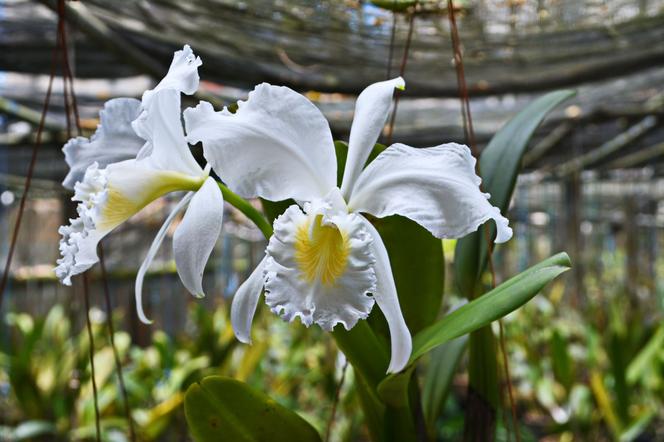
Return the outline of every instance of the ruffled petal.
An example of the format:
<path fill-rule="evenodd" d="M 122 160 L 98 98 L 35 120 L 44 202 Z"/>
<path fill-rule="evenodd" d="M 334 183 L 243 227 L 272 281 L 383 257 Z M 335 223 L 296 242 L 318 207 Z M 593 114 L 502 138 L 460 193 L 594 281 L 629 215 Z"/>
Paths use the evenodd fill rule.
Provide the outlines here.
<path fill-rule="evenodd" d="M 507 219 L 501 215 L 500 210 L 489 202 L 489 195 L 480 191 L 481 179 L 475 174 L 475 160 L 466 146 L 451 143 L 428 148 L 414 148 L 399 143 L 391 146 L 379 155 L 360 175 L 351 193 L 349 208 L 353 211 L 365 212 L 380 217 L 398 214 L 412 219 L 427 229 L 437 238 L 460 238 L 476 230 L 482 224 L 492 218 L 497 224 L 496 242 L 500 243 L 511 239 L 512 232 Z"/>
<path fill-rule="evenodd" d="M 174 233 L 173 246 L 177 270 L 181 280 L 189 292 L 196 297 L 201 298 L 205 296 L 202 286 L 202 280 L 205 266 L 221 232 L 223 216 L 223 196 L 217 184 L 213 178 L 208 178 L 195 194 L 181 223 Z"/>
<path fill-rule="evenodd" d="M 161 227 L 151 245 L 145 258 L 138 271 L 135 283 L 135 298 L 138 318 L 144 323 L 149 324 L 153 322 L 145 315 L 142 304 L 142 291 L 144 278 L 147 271 L 151 265 L 157 252 L 163 241 L 170 226 L 178 214 L 189 202 L 195 192 L 188 192 L 176 205 L 167 218 Z"/>
<path fill-rule="evenodd" d="M 375 83 L 365 88 L 356 101 L 355 111 L 350 133 L 347 157 L 341 189 L 343 195 L 347 200 L 357 178 L 362 170 L 387 120 L 392 104 L 392 100 L 395 88 L 402 90 L 406 87 L 403 78 L 398 77 L 390 80 Z"/>
<path fill-rule="evenodd" d="M 258 301 L 264 285 L 264 271 L 267 258 L 263 258 L 247 279 L 237 290 L 233 298 L 231 308 L 231 322 L 235 335 L 240 342 L 251 344 L 251 326 L 256 309 Z"/>
<path fill-rule="evenodd" d="M 399 305 L 399 301 L 387 251 L 378 232 L 367 220 L 362 217 L 364 225 L 372 238 L 371 249 L 375 258 L 376 280 L 376 289 L 374 293 L 375 300 L 385 317 L 390 331 L 391 343 L 391 359 L 387 372 L 392 373 L 400 371 L 407 365 L 412 349 L 412 340 Z"/>
<path fill-rule="evenodd" d="M 117 98 L 108 101 L 104 104 L 104 108 L 100 111 L 100 122 L 95 133 L 90 138 L 78 137 L 70 139 L 63 148 L 65 159 L 70 169 L 63 182 L 64 188 L 73 189 L 76 182 L 82 181 L 86 170 L 95 160 L 101 169 L 112 163 L 134 158 L 143 145 L 144 140 L 137 136 L 130 123 L 138 117 L 140 110 L 140 101 L 132 98 Z"/>
<path fill-rule="evenodd" d="M 55 270 L 58 277 L 64 284 L 69 284 L 71 276 L 81 273 L 89 268 L 97 262 L 96 245 L 103 237 L 155 199 L 169 192 L 180 190 L 197 190 L 203 182 L 203 178 L 197 178 L 177 172 L 155 169 L 146 160 L 127 160 L 109 165 L 106 169 L 100 169 L 95 161 L 87 170 L 82 181 L 76 183 L 73 200 L 79 202 L 77 209 L 79 217 L 70 221 L 70 226 L 63 226 L 59 229 L 62 236 L 60 244 L 61 257 Z"/>
<path fill-rule="evenodd" d="M 58 231 L 62 236 L 59 246 L 61 256 L 58 260 L 54 271 L 59 280 L 66 285 L 71 285 L 71 277 L 84 272 L 98 262 L 97 247 L 99 241 L 115 227 L 109 224 L 103 226 L 100 222 L 103 216 L 103 209 L 108 199 L 107 185 L 108 181 L 106 171 L 100 169 L 95 161 L 86 171 L 82 181 L 77 182 L 75 186 L 75 194 L 72 199 L 79 202 L 77 206 L 78 218 L 70 219 L 70 225 L 61 226 Z"/>
<path fill-rule="evenodd" d="M 142 149 L 137 158 L 144 161 L 148 161 L 155 168 L 165 170 L 171 170 L 194 176 L 203 176 L 203 171 L 194 158 L 185 138 L 181 121 L 180 92 L 173 89 L 162 89 L 151 95 L 151 103 L 148 109 L 146 106 L 140 116 L 132 122 L 132 126 L 137 134 L 146 140 L 146 144 Z"/>
<path fill-rule="evenodd" d="M 166 75 L 154 89 L 144 92 L 142 100 L 144 106 L 149 106 L 153 96 L 156 92 L 166 89 L 171 89 L 184 94 L 191 95 L 197 91 L 199 83 L 199 76 L 197 68 L 202 65 L 201 59 L 195 55 L 189 45 L 185 45 L 183 49 L 175 52 L 169 69 Z"/>
<path fill-rule="evenodd" d="M 298 317 L 306 327 L 316 323 L 329 332 L 339 322 L 347 329 L 351 329 L 359 319 L 365 319 L 369 314 L 374 303 L 373 297 L 367 295 L 375 289 L 374 259 L 370 250 L 371 238 L 364 228 L 359 215 L 344 213 L 328 216 L 325 221 L 320 213 L 305 214 L 298 206 L 292 205 L 274 222 L 274 233 L 267 248 L 265 295 L 268 306 L 285 320 L 291 321 Z"/>
<path fill-rule="evenodd" d="M 329 126 L 322 114 L 308 99 L 286 87 L 278 87 L 263 83 L 250 92 L 247 102 L 238 102 L 239 107 L 235 115 L 227 111 L 215 112 L 209 103 L 201 102 L 196 108 L 185 110 L 184 114 L 189 143 L 195 144 L 202 141 L 205 157 L 225 183 L 234 191 L 244 197 L 258 196 L 275 201 L 291 198 L 305 201 L 324 197 L 336 183 L 336 162 L 334 146 Z"/>

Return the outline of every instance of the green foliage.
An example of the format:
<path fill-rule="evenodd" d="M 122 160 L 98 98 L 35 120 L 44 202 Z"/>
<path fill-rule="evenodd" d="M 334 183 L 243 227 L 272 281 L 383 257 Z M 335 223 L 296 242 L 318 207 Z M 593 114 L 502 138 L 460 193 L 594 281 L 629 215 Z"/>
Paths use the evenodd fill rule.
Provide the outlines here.
<path fill-rule="evenodd" d="M 435 424 L 442 410 L 450 391 L 450 387 L 458 364 L 467 346 L 468 337 L 464 335 L 456 339 L 447 342 L 430 352 L 430 359 L 423 386 L 422 406 L 425 422 L 431 438 L 435 437 Z"/>
<path fill-rule="evenodd" d="M 459 308 L 416 335 L 413 340 L 412 362 L 434 348 L 453 339 L 476 330 L 512 312 L 527 302 L 556 277 L 570 268 L 571 264 L 566 253 L 560 253 L 545 260 L 503 283 L 482 296 Z"/>
<path fill-rule="evenodd" d="M 316 430 L 298 415 L 262 393 L 251 388 L 247 384 L 230 378 L 218 376 L 210 376 L 197 383 L 190 386 L 185 396 L 185 412 L 191 433 L 196 441 L 275 442 L 296 440 L 304 442 L 322 440 Z"/>
<path fill-rule="evenodd" d="M 522 157 L 534 132 L 548 113 L 560 103 L 574 95 L 575 91 L 561 90 L 549 93 L 533 101 L 505 124 L 494 136 L 482 152 L 479 162 L 483 190 L 491 195 L 490 202 L 504 214 L 508 207 L 521 166 Z M 486 266 L 488 247 L 486 238 L 495 238 L 495 224 L 489 223 L 458 241 L 455 254 L 455 279 L 462 294 L 469 297 L 476 297 L 478 289 L 477 285 Z M 483 229 L 489 229 L 488 235 Z"/>

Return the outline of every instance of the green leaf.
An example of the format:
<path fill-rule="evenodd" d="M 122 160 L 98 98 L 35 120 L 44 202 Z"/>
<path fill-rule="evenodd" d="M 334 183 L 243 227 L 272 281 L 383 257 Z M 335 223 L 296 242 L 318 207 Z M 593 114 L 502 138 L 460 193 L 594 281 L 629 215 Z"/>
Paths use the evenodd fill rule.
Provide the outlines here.
<path fill-rule="evenodd" d="M 664 347 L 664 324 L 662 324 L 652 336 L 648 342 L 643 348 L 629 364 L 627 368 L 626 378 L 628 383 L 632 386 L 637 383 L 637 381 L 641 379 L 647 371 L 648 367 L 655 365 L 658 359 L 658 355 Z"/>
<path fill-rule="evenodd" d="M 545 260 L 510 279 L 484 295 L 454 311 L 416 335 L 413 341 L 413 351 L 411 357 L 411 363 L 432 349 L 453 339 L 476 330 L 508 314 L 523 305 L 538 293 L 542 288 L 556 277 L 570 268 L 570 261 L 567 253 L 559 253 Z"/>
<path fill-rule="evenodd" d="M 395 12 L 401 12 L 405 11 L 409 8 L 414 7 L 418 2 L 418 0 L 371 0 L 371 3 L 376 6 L 381 8 Z"/>
<path fill-rule="evenodd" d="M 441 240 L 435 238 L 428 231 L 412 220 L 399 216 L 392 216 L 376 220 L 374 224 L 379 232 L 388 252 L 402 312 L 411 333 L 415 334 L 435 321 L 440 310 L 444 288 L 444 258 Z"/>
<path fill-rule="evenodd" d="M 388 404 L 395 407 L 406 407 L 409 401 L 408 390 L 411 376 L 416 366 L 415 364 L 411 364 L 402 372 L 391 375 L 384 379 L 378 386 L 378 394 L 383 401 Z"/>
<path fill-rule="evenodd" d="M 467 336 L 462 336 L 441 345 L 431 352 L 431 358 L 425 376 L 422 399 L 422 406 L 425 422 L 430 434 L 434 434 L 435 423 L 450 391 L 450 387 L 459 362 L 467 347 L 468 340 Z"/>
<path fill-rule="evenodd" d="M 504 215 L 507 210 L 521 166 L 522 159 L 532 135 L 548 113 L 559 104 L 576 93 L 572 90 L 561 90 L 549 93 L 533 101 L 505 124 L 494 136 L 482 153 L 479 161 L 483 190 L 491 194 L 490 202 L 499 208 Z M 486 265 L 487 257 L 487 245 L 485 228 L 490 228 L 488 238 L 495 238 L 495 223 L 490 223 L 458 241 L 455 256 L 455 277 L 461 293 L 472 298 L 475 293 L 478 280 Z"/>
<path fill-rule="evenodd" d="M 218 376 L 210 376 L 203 379 L 200 383 L 192 384 L 187 391 L 185 398 L 185 413 L 191 434 L 196 441 L 262 442 L 301 441 L 321 441 L 320 436 L 314 428 L 298 415 L 262 393 L 251 388 L 247 384 L 230 378 Z"/>
<path fill-rule="evenodd" d="M 565 388 L 569 392 L 573 385 L 574 380 L 573 365 L 574 365 L 568 348 L 567 341 L 558 329 L 554 329 L 551 339 L 552 365 L 554 376 Z"/>

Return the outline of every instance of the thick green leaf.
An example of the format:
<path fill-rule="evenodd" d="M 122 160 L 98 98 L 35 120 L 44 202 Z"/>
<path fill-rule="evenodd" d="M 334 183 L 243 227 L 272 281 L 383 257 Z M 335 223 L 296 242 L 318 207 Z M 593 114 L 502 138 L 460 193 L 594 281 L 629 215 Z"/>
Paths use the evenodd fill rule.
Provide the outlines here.
<path fill-rule="evenodd" d="M 400 305 L 410 332 L 415 334 L 435 321 L 440 310 L 444 287 L 444 258 L 441 240 L 435 238 L 425 229 L 415 222 L 400 216 L 391 216 L 383 219 L 376 220 L 375 224 L 387 248 L 399 298 Z"/>
<path fill-rule="evenodd" d="M 431 358 L 426 372 L 423 389 L 422 400 L 422 406 L 425 422 L 430 435 L 434 434 L 435 423 L 450 391 L 450 387 L 459 362 L 467 347 L 468 340 L 467 336 L 462 336 L 440 346 L 431 352 Z"/>
<path fill-rule="evenodd" d="M 357 371 L 362 375 L 369 386 L 374 390 L 376 389 L 378 384 L 384 377 L 388 367 L 389 359 L 388 350 L 382 341 L 381 342 L 366 321 L 360 321 L 350 330 L 345 330 L 342 325 L 337 325 L 333 330 L 332 334 L 339 348 L 346 356 L 353 367 Z"/>
<path fill-rule="evenodd" d="M 530 268 L 500 285 L 484 295 L 461 307 L 420 332 L 414 337 L 413 344 L 412 362 L 432 349 L 448 341 L 476 330 L 506 315 L 520 307 L 532 298 L 547 284 L 560 274 L 568 270 L 571 264 L 568 255 L 564 253 L 559 253 Z"/>
<path fill-rule="evenodd" d="M 411 364 L 402 372 L 388 377 L 378 385 L 378 394 L 385 403 L 395 407 L 404 407 L 408 405 L 409 398 L 408 395 L 408 390 L 410 379 L 415 368 L 415 364 Z"/>
<path fill-rule="evenodd" d="M 233 442 L 241 442 L 320 441 L 320 436 L 315 429 L 296 413 L 282 406 L 264 394 L 251 388 L 247 384 L 230 378 L 218 376 L 211 376 L 203 379 L 200 383 L 192 384 L 187 391 L 185 398 L 185 413 L 191 434 L 196 441 Z"/>
<path fill-rule="evenodd" d="M 521 166 L 522 159 L 532 135 L 544 118 L 554 107 L 575 94 L 573 90 L 562 90 L 549 93 L 533 101 L 510 120 L 496 133 L 482 153 L 479 161 L 483 190 L 491 194 L 490 202 L 504 213 L 508 207 Z M 489 228 L 489 238 L 495 238 L 495 225 L 490 223 L 458 241 L 455 254 L 455 277 L 461 293 L 469 297 L 474 297 L 478 280 L 486 265 L 487 255 L 487 245 L 485 228 Z"/>

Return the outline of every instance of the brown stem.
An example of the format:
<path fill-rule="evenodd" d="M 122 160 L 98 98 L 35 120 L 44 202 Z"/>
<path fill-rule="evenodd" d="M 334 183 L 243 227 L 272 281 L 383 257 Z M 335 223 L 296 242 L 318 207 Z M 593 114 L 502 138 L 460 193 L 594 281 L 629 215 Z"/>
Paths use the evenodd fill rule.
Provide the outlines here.
<path fill-rule="evenodd" d="M 84 298 L 85 304 L 85 312 L 87 332 L 89 341 L 89 359 L 91 371 L 91 379 L 93 390 L 93 394 L 95 414 L 95 418 L 96 438 L 97 442 L 101 442 L 101 437 L 100 416 L 98 404 L 98 391 L 95 376 L 94 353 L 94 340 L 90 318 L 90 312 L 89 291 L 87 274 L 83 273 Z"/>
<path fill-rule="evenodd" d="M 345 381 L 346 374 L 349 363 L 348 359 L 346 359 L 342 368 L 342 372 L 341 377 L 336 390 L 335 395 L 332 406 L 331 414 L 327 425 L 325 441 L 329 442 L 330 438 L 331 431 L 335 418 L 337 406 L 339 401 L 340 397 L 341 390 Z"/>
<path fill-rule="evenodd" d="M 413 34 L 415 11 L 417 7 L 417 2 L 416 2 L 409 16 L 409 25 L 406 43 L 405 45 L 400 67 L 400 77 L 404 76 Z M 392 141 L 393 130 L 395 122 L 400 94 L 400 90 L 396 90 L 394 100 L 394 108 L 391 116 L 386 139 L 386 143 L 389 147 Z"/>
<path fill-rule="evenodd" d="M 123 375 L 121 362 L 114 338 L 115 332 L 113 322 L 113 312 L 110 297 L 110 293 L 107 274 L 105 264 L 103 247 L 101 243 L 98 246 L 98 250 L 105 301 L 108 318 L 107 323 L 109 336 L 114 358 L 123 401 L 125 417 L 128 423 L 130 436 L 130 440 L 133 442 L 136 440 L 134 425 L 131 416 L 131 411 Z"/>

